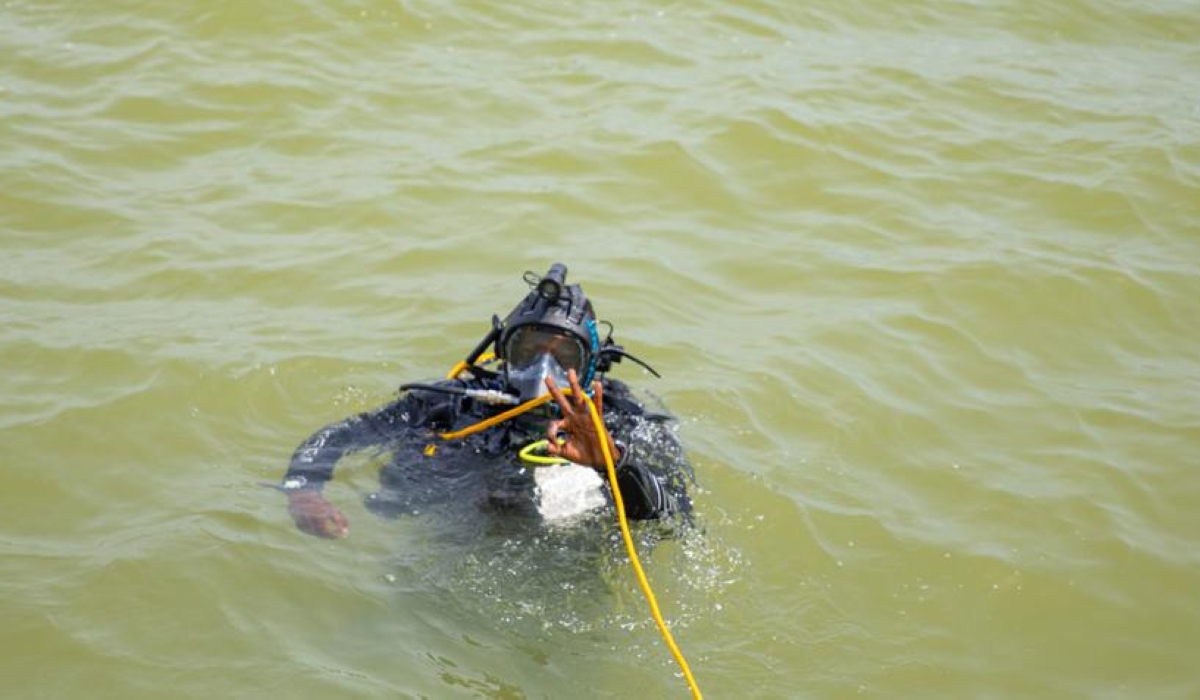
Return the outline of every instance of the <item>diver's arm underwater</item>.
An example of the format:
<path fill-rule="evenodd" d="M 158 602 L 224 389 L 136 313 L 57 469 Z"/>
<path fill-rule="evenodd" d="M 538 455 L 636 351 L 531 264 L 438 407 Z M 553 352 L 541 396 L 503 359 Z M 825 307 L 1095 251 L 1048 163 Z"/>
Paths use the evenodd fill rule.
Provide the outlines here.
<path fill-rule="evenodd" d="M 406 422 L 410 414 L 406 409 L 411 400 L 407 396 L 374 411 L 362 413 L 320 429 L 299 445 L 292 457 L 281 487 L 289 496 L 289 511 L 300 530 L 321 537 L 345 537 L 348 532 L 348 524 L 344 516 L 324 498 L 321 492 L 325 484 L 332 479 L 336 465 L 344 455 L 388 442 L 394 438 L 397 426 Z"/>
<path fill-rule="evenodd" d="M 297 447 L 291 459 L 283 484 L 285 489 L 299 489 L 320 490 L 332 477 L 337 462 L 346 454 L 372 447 L 393 443 L 411 428 L 432 424 L 437 425 L 443 419 L 441 415 L 451 408 L 446 400 L 429 400 L 430 392 L 409 392 L 399 399 L 372 411 L 361 413 L 318 430 Z"/>
<path fill-rule="evenodd" d="M 332 479 L 337 464 L 345 455 L 366 449 L 399 445 L 418 431 L 448 429 L 459 411 L 460 403 L 457 396 L 433 391 L 412 390 L 400 398 L 375 410 L 361 413 L 318 430 L 296 448 L 280 488 L 289 496 L 289 511 L 299 529 L 309 534 L 330 538 L 345 537 L 348 531 L 347 519 L 321 495 L 324 485 Z M 436 382 L 443 387 L 461 386 L 462 382 L 456 380 Z"/>

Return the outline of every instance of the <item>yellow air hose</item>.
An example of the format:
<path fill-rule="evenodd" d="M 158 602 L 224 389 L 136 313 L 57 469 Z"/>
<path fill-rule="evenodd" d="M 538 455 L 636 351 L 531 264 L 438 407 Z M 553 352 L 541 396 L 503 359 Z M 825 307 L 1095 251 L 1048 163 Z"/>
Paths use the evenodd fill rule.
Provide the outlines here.
<path fill-rule="evenodd" d="M 437 434 L 442 440 L 451 440 L 461 438 L 481 431 L 515 417 L 544 404 L 553 399 L 553 395 L 545 394 L 501 413 L 473 424 L 457 431 L 442 433 Z M 564 393 L 571 393 L 569 389 Z"/>
<path fill-rule="evenodd" d="M 606 437 L 607 433 L 597 409 L 591 397 L 585 394 L 584 397 L 598 435 L 605 460 L 608 477 L 625 546 L 642 591 L 647 601 L 656 624 L 664 640 L 682 671 L 695 700 L 701 700 L 702 696 L 686 660 L 674 640 L 661 614 L 654 594 L 640 563 L 629 529 L 623 502 L 618 485 L 614 462 Z"/>
<path fill-rule="evenodd" d="M 448 373 L 446 379 L 456 379 L 460 373 L 475 365 L 470 365 L 464 360 L 457 363 Z M 480 355 L 475 361 L 476 364 L 485 364 L 495 359 L 495 354 L 491 350 Z"/>

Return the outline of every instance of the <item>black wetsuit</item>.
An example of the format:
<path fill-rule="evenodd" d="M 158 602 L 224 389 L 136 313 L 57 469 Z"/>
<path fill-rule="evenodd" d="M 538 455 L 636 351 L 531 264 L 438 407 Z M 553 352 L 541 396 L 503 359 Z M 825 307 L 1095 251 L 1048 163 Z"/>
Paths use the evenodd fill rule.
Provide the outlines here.
<path fill-rule="evenodd" d="M 436 434 L 461 429 L 509 408 L 487 404 L 467 396 L 414 388 L 395 401 L 374 411 L 362 413 L 317 431 L 296 449 L 284 480 L 284 488 L 320 489 L 331 479 L 337 462 L 346 454 L 366 450 L 389 455 L 380 472 L 381 491 L 367 497 L 367 505 L 380 515 L 393 516 L 454 504 L 536 514 L 533 469 L 518 458 L 520 448 L 543 438 L 547 417 L 521 416 L 461 439 L 444 441 Z M 623 453 L 616 472 L 626 513 L 630 519 L 656 519 L 691 512 L 687 484 L 695 477 L 675 435 L 670 414 L 652 411 L 632 396 L 623 381 L 603 379 L 604 422 Z M 496 380 L 457 379 L 438 382 L 440 386 L 499 390 Z"/>

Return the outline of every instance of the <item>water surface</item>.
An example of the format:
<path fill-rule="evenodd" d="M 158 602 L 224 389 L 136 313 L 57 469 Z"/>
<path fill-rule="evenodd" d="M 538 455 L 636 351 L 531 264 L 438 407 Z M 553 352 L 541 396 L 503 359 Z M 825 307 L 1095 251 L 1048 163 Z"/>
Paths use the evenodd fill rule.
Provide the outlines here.
<path fill-rule="evenodd" d="M 362 506 L 378 465 L 348 460 L 327 492 L 352 522 L 350 539 L 326 543 L 295 532 L 280 495 L 257 484 L 279 478 L 295 445 L 321 425 L 390 400 L 400 382 L 442 375 L 524 291 L 519 274 L 564 260 L 627 347 L 665 374 L 659 381 L 626 362 L 616 375 L 658 395 L 675 411 L 698 477 L 698 534 L 647 547 L 647 573 L 708 698 L 1193 698 L 1200 695 L 1195 649 L 1200 645 L 1200 333 L 1200 48 L 1200 7 L 1195 2 L 795 3 L 460 3 L 284 2 L 127 3 L 6 2 L 0 10 L 0 386 L 0 613 L 6 698 L 516 698 L 688 696 L 611 536 L 461 529 L 452 517 L 377 518 Z"/>

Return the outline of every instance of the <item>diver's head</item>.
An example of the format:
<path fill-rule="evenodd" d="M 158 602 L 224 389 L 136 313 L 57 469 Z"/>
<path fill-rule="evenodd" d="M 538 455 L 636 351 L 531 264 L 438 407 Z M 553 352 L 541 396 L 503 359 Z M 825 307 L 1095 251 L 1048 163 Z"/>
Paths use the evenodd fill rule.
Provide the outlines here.
<path fill-rule="evenodd" d="M 526 279 L 532 290 L 509 314 L 504 321 L 497 343 L 497 356 L 504 361 L 503 376 L 510 390 L 519 393 L 522 403 L 548 393 L 544 380 L 551 376 L 558 386 L 568 386 L 567 371 L 573 369 L 577 372 L 582 388 L 589 389 L 596 371 L 600 346 L 593 307 L 579 285 L 566 285 L 567 269 L 565 265 L 556 262 L 542 278 L 527 272 Z"/>

